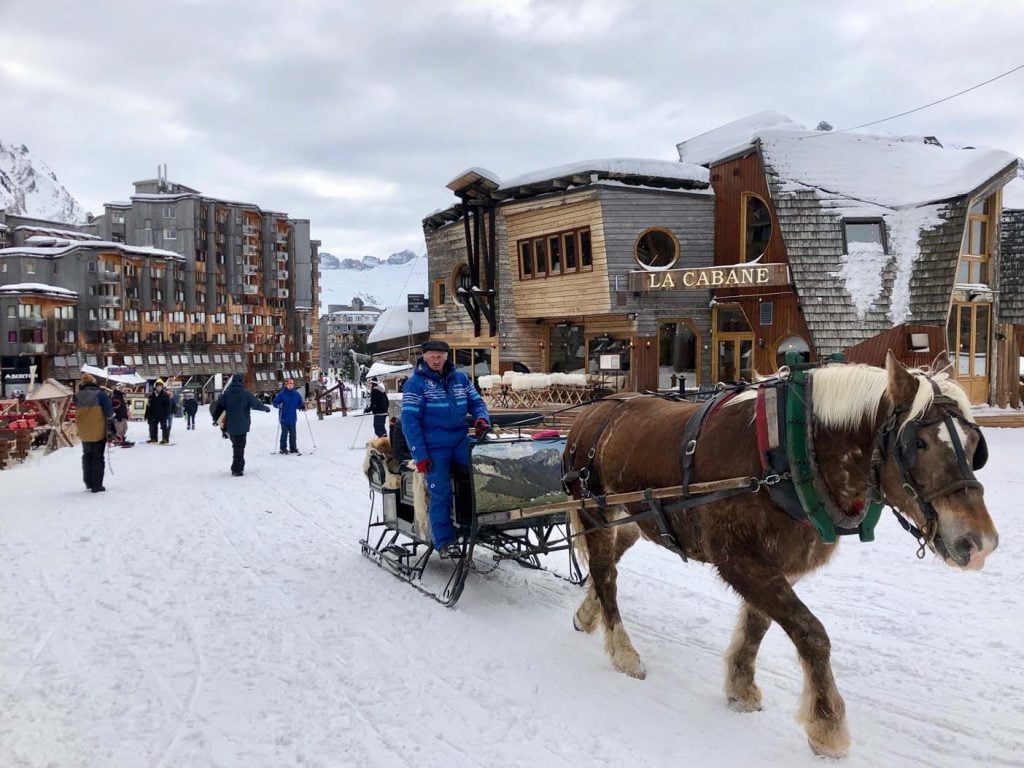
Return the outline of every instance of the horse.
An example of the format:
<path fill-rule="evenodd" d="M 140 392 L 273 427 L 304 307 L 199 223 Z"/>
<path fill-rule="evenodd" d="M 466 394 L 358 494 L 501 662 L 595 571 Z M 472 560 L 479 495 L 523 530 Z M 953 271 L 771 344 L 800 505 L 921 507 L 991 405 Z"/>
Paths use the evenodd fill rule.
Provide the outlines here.
<path fill-rule="evenodd" d="M 756 392 L 749 389 L 709 413 L 695 442 L 684 442 L 684 427 L 700 406 L 647 395 L 621 395 L 592 403 L 578 415 L 568 436 L 563 461 L 566 487 L 576 499 L 602 499 L 604 495 L 678 486 L 685 477 L 703 482 L 752 477 L 751 491 L 712 500 L 709 504 L 674 511 L 668 504 L 660 521 L 651 513 L 651 503 L 601 504 L 590 514 L 582 504 L 569 515 L 578 555 L 590 564 L 589 590 L 572 619 L 577 630 L 591 633 L 603 622 L 606 649 L 616 670 L 642 680 L 646 670 L 623 625 L 616 597 L 616 563 L 640 537 L 675 548 L 684 558 L 711 564 L 742 599 L 736 628 L 725 655 L 727 704 L 736 711 L 751 712 L 761 709 L 762 693 L 755 681 L 755 661 L 761 641 L 772 622 L 778 622 L 795 646 L 803 668 L 804 684 L 798 716 L 812 750 L 820 756 L 841 757 L 849 753 L 850 739 L 843 699 L 835 683 L 830 658 L 830 640 L 823 625 L 797 596 L 793 586 L 802 576 L 824 565 L 836 550 L 835 540 L 826 542 L 813 525 L 781 508 L 773 496 L 754 490 L 769 482 L 754 431 Z M 836 509 L 855 520 L 873 498 L 884 501 L 919 540 L 921 558 L 927 546 L 950 567 L 979 570 L 998 544 L 998 535 L 972 471 L 982 465 L 988 452 L 962 389 L 945 374 L 905 368 L 890 352 L 884 369 L 860 364 L 827 365 L 805 373 L 812 385 L 808 442 L 815 455 L 821 483 Z M 680 455 L 690 452 L 689 470 L 684 470 Z"/>

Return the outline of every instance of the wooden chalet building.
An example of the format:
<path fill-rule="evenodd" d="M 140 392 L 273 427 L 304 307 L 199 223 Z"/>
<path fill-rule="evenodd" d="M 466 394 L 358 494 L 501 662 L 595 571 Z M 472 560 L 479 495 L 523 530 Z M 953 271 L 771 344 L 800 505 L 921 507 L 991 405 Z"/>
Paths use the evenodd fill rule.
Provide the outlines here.
<path fill-rule="evenodd" d="M 653 298 L 629 289 L 629 274 L 644 266 L 656 272 L 678 265 L 711 266 L 714 202 L 705 168 L 667 161 L 622 159 L 589 161 L 536 172 L 504 181 L 484 169 L 470 169 L 447 185 L 462 202 L 423 220 L 429 260 L 431 336 L 451 343 L 457 366 L 475 376 L 515 369 L 537 372 L 585 373 L 611 387 L 644 390 L 669 386 L 668 376 L 659 383 L 659 356 L 692 383 L 710 377 L 710 362 L 700 342 L 707 344 L 709 288 Z"/>
<path fill-rule="evenodd" d="M 1021 255 L 1004 263 L 1000 257 L 1001 190 L 1015 175 L 1018 159 L 1005 151 L 943 147 L 935 138 L 893 137 L 807 130 L 774 113 L 761 113 L 678 144 L 680 163 L 632 160 L 593 161 L 546 170 L 504 181 L 482 168 L 465 171 L 448 185 L 461 202 L 424 219 L 431 284 L 431 335 L 453 345 L 457 366 L 476 375 L 523 367 L 536 372 L 584 372 L 615 388 L 646 390 L 674 388 L 681 379 L 688 388 L 774 372 L 790 350 L 810 360 L 841 351 L 852 361 L 881 365 L 890 349 L 907 365 L 927 365 L 948 349 L 956 376 L 974 402 L 1003 401 L 1017 383 L 1015 327 L 1024 328 L 1024 214 L 1018 219 Z"/>
<path fill-rule="evenodd" d="M 1002 188 L 1016 174 L 1017 157 L 1003 151 L 947 148 L 931 137 L 898 137 L 802 130 L 774 113 L 763 113 L 678 144 L 680 161 L 708 166 L 716 196 L 715 265 L 750 263 L 787 265 L 792 280 L 788 285 L 716 290 L 714 318 L 715 379 L 775 371 L 785 351 L 798 350 L 810 358 L 842 351 L 851 361 L 882 365 L 889 348 L 908 365 L 925 365 L 948 348 L 957 378 L 977 404 L 996 394 L 993 341 L 1003 337 L 999 277 L 999 230 Z"/>

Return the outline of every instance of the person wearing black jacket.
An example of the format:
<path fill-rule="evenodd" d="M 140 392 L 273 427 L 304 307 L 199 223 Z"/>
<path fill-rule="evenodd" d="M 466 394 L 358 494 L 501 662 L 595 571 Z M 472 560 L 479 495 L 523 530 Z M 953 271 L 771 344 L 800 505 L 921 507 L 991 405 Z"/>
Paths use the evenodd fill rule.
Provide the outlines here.
<path fill-rule="evenodd" d="M 186 430 L 195 430 L 195 418 L 198 408 L 198 400 L 193 396 L 186 396 L 183 404 L 183 408 L 186 418 Z"/>
<path fill-rule="evenodd" d="M 145 417 L 149 426 L 149 436 L 148 443 L 156 443 L 158 426 L 161 430 L 161 444 L 169 444 L 169 433 L 168 422 L 171 416 L 172 403 L 170 397 L 164 388 L 164 383 L 162 379 L 157 379 L 154 385 L 154 389 L 148 400 L 145 412 Z"/>
<path fill-rule="evenodd" d="M 115 387 L 111 395 L 113 411 L 114 442 L 121 444 L 125 443 L 125 439 L 129 418 L 127 403 L 125 394 L 119 387 Z"/>
<path fill-rule="evenodd" d="M 373 423 L 375 435 L 379 437 L 387 436 L 387 419 L 389 411 L 389 401 L 386 390 L 377 378 L 370 378 L 367 383 L 370 389 L 370 401 L 364 412 L 373 414 Z"/>
<path fill-rule="evenodd" d="M 238 477 L 243 475 L 245 464 L 244 452 L 251 421 L 250 410 L 259 410 L 270 412 L 271 408 L 263 403 L 251 392 L 245 389 L 243 383 L 243 374 L 235 373 L 221 395 L 211 406 L 211 414 L 214 426 L 218 426 L 218 420 L 221 414 L 225 414 L 225 428 L 231 440 L 233 451 L 231 470 L 232 475 Z"/>

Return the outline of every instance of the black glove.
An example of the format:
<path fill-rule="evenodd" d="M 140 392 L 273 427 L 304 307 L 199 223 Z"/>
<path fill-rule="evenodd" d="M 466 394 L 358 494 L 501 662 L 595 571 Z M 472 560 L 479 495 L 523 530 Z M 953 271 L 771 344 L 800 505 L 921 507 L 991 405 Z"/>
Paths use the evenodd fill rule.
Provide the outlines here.
<path fill-rule="evenodd" d="M 266 412 L 270 412 L 271 410 L 271 408 L 267 406 L 264 406 L 263 409 Z"/>

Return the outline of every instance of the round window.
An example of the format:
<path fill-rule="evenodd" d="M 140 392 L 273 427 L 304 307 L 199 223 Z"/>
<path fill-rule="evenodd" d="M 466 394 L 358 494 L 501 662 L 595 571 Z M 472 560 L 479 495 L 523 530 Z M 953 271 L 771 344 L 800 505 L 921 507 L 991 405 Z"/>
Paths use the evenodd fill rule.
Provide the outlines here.
<path fill-rule="evenodd" d="M 776 366 L 779 367 L 785 365 L 786 352 L 797 352 L 800 356 L 800 362 L 805 363 L 810 362 L 810 349 L 808 344 L 803 338 L 794 335 L 786 337 L 780 341 L 777 349 L 776 360 Z"/>
<path fill-rule="evenodd" d="M 679 255 L 679 246 L 675 236 L 663 229 L 649 229 L 640 235 L 637 241 L 635 249 L 635 255 L 639 264 L 646 269 L 655 270 L 663 270 L 668 269 L 674 265 Z"/>

